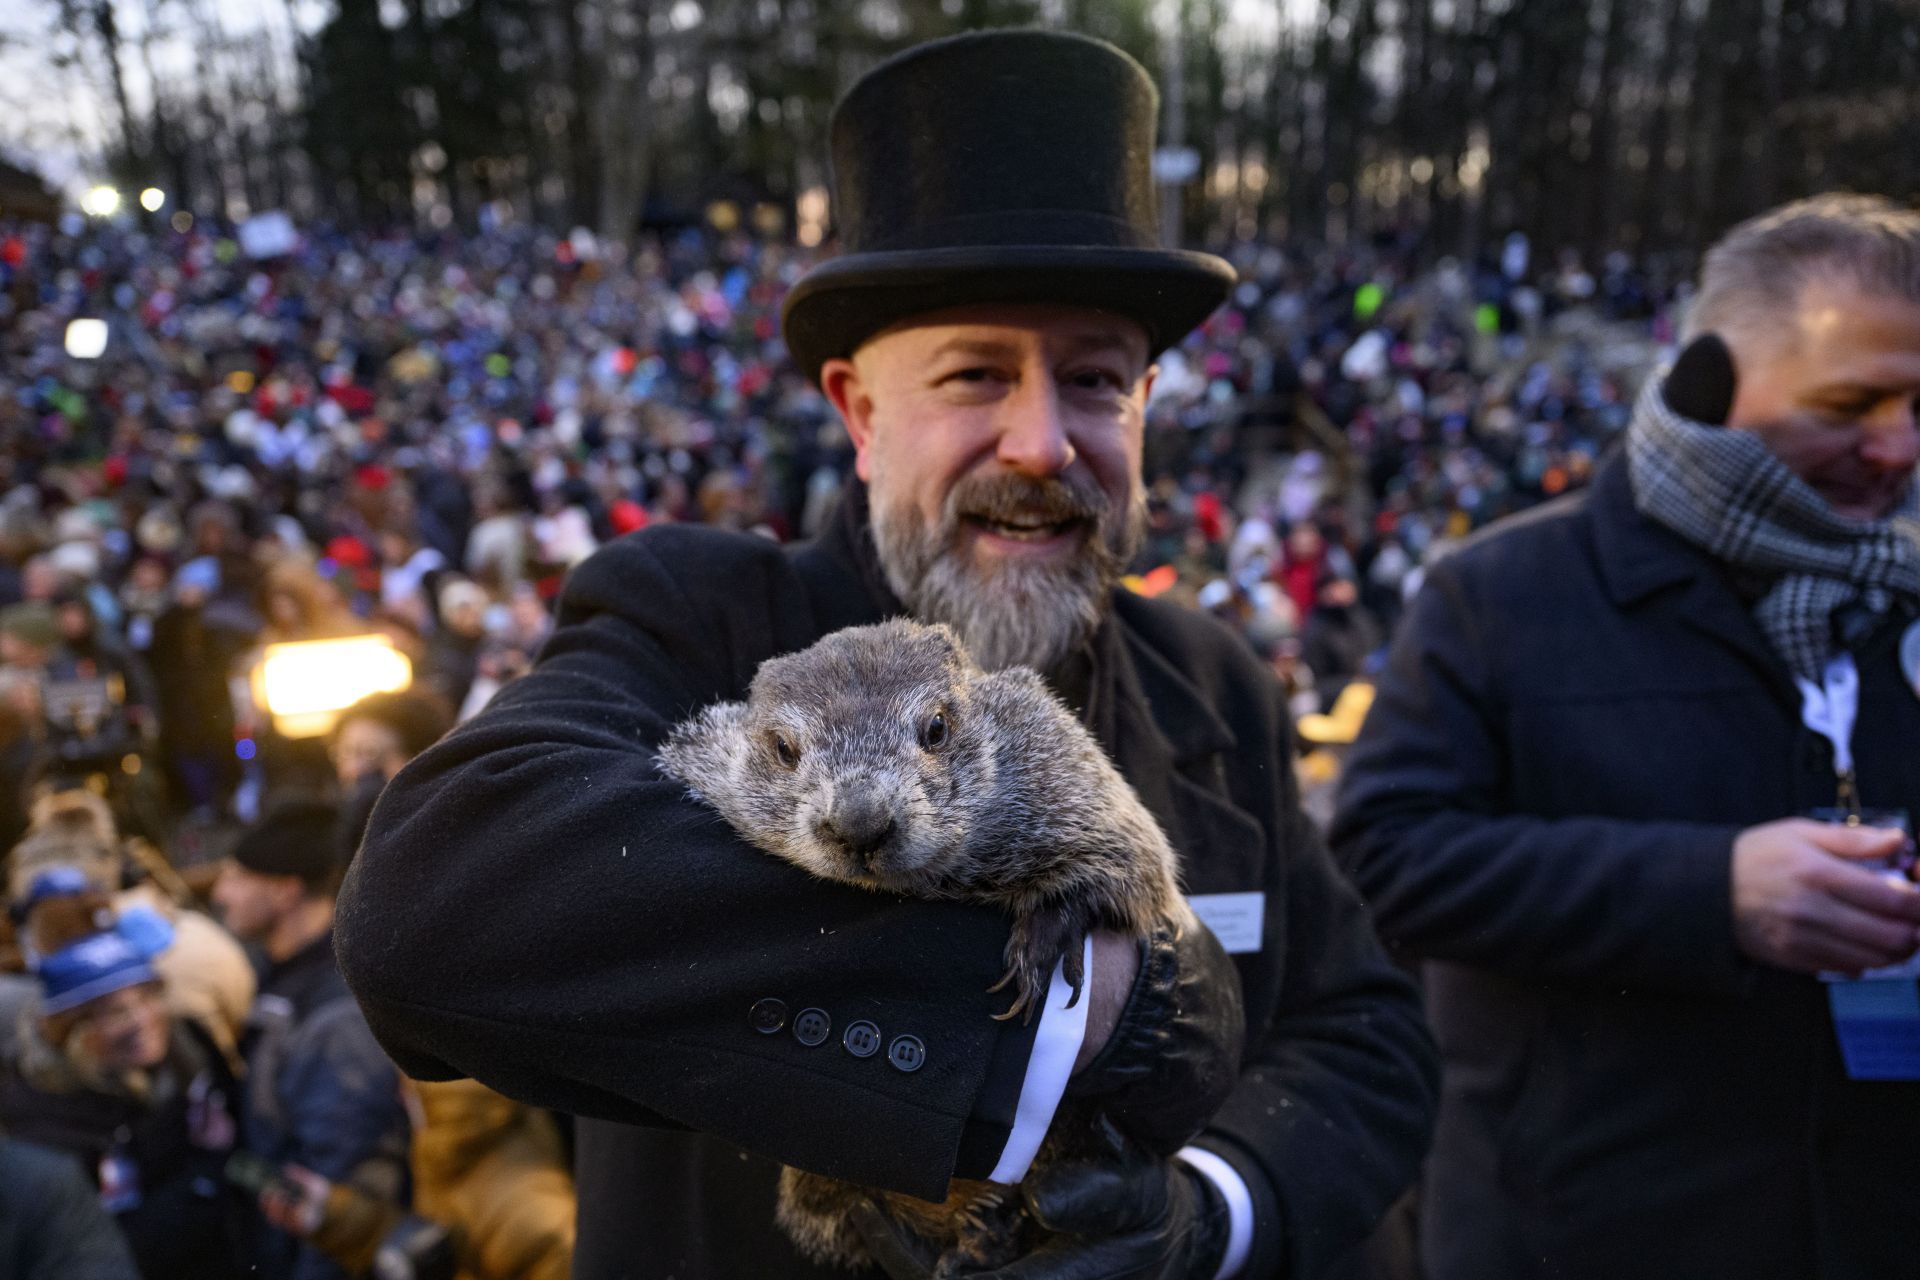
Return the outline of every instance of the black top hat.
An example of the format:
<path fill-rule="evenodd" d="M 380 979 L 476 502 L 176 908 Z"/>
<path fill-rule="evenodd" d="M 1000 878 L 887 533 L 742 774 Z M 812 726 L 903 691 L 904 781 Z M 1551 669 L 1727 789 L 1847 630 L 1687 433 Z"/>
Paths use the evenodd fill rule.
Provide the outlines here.
<path fill-rule="evenodd" d="M 1030 30 L 969 33 L 917 46 L 881 64 L 858 81 L 834 109 L 830 132 L 843 254 L 814 268 L 791 289 L 783 310 L 783 334 L 796 363 L 816 380 L 825 360 L 850 354 L 871 335 L 911 315 L 973 302 L 1044 302 L 1079 304 L 1123 314 L 1144 325 L 1154 354 L 1175 343 L 1224 301 L 1236 278 L 1232 266 L 1217 257 L 1158 246 L 1152 168 L 1158 95 L 1144 68 L 1117 47 L 1081 36 Z"/>

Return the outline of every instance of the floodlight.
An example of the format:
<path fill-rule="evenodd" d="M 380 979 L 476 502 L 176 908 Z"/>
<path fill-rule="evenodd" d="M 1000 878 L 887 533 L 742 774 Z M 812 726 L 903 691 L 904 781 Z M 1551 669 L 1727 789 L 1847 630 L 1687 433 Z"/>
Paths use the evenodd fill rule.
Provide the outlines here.
<path fill-rule="evenodd" d="M 290 738 L 318 736 L 330 731 L 342 711 L 370 694 L 403 690 L 411 683 L 411 664 L 386 635 L 370 634 L 337 639 L 269 644 L 251 676 L 256 698 L 273 717 L 277 732 Z"/>

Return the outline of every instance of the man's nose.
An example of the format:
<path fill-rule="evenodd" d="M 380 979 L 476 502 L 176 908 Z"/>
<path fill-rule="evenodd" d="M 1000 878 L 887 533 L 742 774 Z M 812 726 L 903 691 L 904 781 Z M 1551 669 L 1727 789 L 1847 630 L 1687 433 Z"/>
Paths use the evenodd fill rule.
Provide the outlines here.
<path fill-rule="evenodd" d="M 1076 452 L 1068 434 L 1060 390 L 1050 374 L 1023 377 L 1001 405 L 1002 418 L 997 451 L 998 460 L 1009 468 L 1030 476 L 1049 477 L 1061 473 L 1075 460 Z"/>
<path fill-rule="evenodd" d="M 1920 397 L 1896 400 L 1867 421 L 1862 446 L 1862 455 L 1876 467 L 1889 471 L 1912 470 L 1920 461 Z"/>

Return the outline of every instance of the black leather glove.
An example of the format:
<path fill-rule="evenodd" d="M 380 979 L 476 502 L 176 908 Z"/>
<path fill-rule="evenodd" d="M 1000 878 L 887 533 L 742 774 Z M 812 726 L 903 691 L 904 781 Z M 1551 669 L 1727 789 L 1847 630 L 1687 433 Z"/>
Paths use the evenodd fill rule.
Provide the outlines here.
<path fill-rule="evenodd" d="M 1212 1280 L 1224 1258 L 1230 1219 L 1222 1197 L 1206 1178 L 1182 1162 L 1131 1148 L 1114 1159 L 1065 1162 L 1038 1170 L 1021 1186 L 1028 1213 L 1049 1236 L 1029 1254 L 1005 1267 L 978 1274 L 978 1280 Z"/>
<path fill-rule="evenodd" d="M 1159 927 L 1143 944 L 1140 973 L 1117 1025 L 1102 1051 L 1068 1084 L 1068 1096 L 1093 1101 L 1126 1137 L 1152 1153 L 1169 1156 L 1207 1125 L 1238 1082 L 1245 1027 L 1239 976 L 1230 958 L 1210 931 L 1194 923 L 1176 933 L 1172 925 Z"/>
<path fill-rule="evenodd" d="M 1117 1025 L 1100 1053 L 1068 1084 L 1067 1095 L 1084 1100 L 1112 1123 L 1111 1157 L 1035 1170 L 1022 1187 L 1030 1200 L 1044 1188 L 1047 1207 L 1060 1209 L 1060 1235 L 1014 1266 L 1084 1265 L 1095 1269 L 1031 1272 L 1035 1277 L 1186 1276 L 1187 1271 L 1141 1267 L 1185 1265 L 1182 1252 L 1203 1243 L 1214 1249 L 1214 1268 L 1192 1273 L 1212 1277 L 1225 1239 L 1225 1212 L 1211 1186 L 1185 1165 L 1164 1160 L 1207 1125 L 1237 1083 L 1244 1036 L 1244 1015 L 1237 969 L 1210 931 L 1194 923 L 1180 930 L 1164 924 L 1142 943 L 1140 970 Z M 853 1219 L 875 1261 L 893 1280 L 927 1280 L 937 1261 L 934 1248 L 873 1203 L 853 1210 Z M 1219 1217 L 1218 1239 L 1202 1238 L 1197 1222 Z M 1100 1271 L 1113 1258 L 1131 1259 L 1132 1270 Z M 1100 1200 L 1111 1193 L 1122 1197 L 1109 1206 Z M 1044 1225 L 1054 1219 L 1034 1211 Z"/>

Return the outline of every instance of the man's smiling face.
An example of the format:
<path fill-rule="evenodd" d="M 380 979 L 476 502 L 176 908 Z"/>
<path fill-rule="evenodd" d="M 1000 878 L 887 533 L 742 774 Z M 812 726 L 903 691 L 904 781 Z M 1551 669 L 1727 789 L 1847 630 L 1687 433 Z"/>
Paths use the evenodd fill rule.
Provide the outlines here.
<path fill-rule="evenodd" d="M 869 483 L 875 541 L 892 587 L 917 615 L 954 626 L 982 666 L 1052 666 L 1097 625 L 1111 589 L 1139 544 L 1144 410 L 1152 375 L 1145 332 L 1125 317 L 1069 306 L 999 304 L 959 308 L 919 316 L 867 340 L 850 360 L 831 360 L 822 368 L 821 383 L 846 421 L 857 450 L 857 473 Z"/>
<path fill-rule="evenodd" d="M 1819 493 L 1840 516 L 1871 520 L 1891 513 L 1912 486 L 1920 442 L 1920 305 L 1901 297 L 1865 290 L 1839 276 L 1811 281 L 1802 290 L 1795 310 L 1779 333 L 1735 349 L 1740 375 L 1728 425 L 1755 433 L 1781 461 Z"/>

